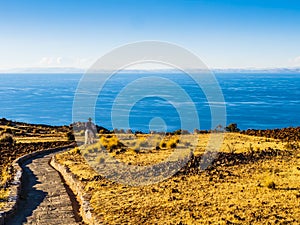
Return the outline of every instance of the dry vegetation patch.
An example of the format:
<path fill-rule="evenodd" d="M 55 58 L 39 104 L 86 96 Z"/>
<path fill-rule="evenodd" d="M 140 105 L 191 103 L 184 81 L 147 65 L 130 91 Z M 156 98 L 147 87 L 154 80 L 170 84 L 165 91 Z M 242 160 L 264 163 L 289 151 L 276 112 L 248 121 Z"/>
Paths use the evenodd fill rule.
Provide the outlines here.
<path fill-rule="evenodd" d="M 194 166 L 204 151 L 210 134 L 200 134 L 200 142 L 188 144 L 196 146 L 194 161 L 190 161 L 188 166 L 174 176 L 162 182 L 146 186 L 135 187 L 118 184 L 98 175 L 86 162 L 80 149 L 75 149 L 69 152 L 57 155 L 58 162 L 66 165 L 69 169 L 85 186 L 85 191 L 91 195 L 90 201 L 99 219 L 108 224 L 278 224 L 300 224 L 300 154 L 299 149 L 285 150 L 286 142 L 275 139 L 251 136 L 235 133 L 228 133 L 225 137 L 219 157 L 209 169 L 202 172 Z M 145 147 L 140 151 L 135 151 L 129 148 L 121 152 L 117 147 L 110 155 L 124 162 L 140 165 L 152 164 L 162 160 L 173 151 L 170 146 L 158 149 Z M 189 142 L 189 136 L 185 136 L 186 140 L 176 143 L 180 146 L 184 147 L 183 141 Z M 128 139 L 129 142 L 134 140 Z"/>

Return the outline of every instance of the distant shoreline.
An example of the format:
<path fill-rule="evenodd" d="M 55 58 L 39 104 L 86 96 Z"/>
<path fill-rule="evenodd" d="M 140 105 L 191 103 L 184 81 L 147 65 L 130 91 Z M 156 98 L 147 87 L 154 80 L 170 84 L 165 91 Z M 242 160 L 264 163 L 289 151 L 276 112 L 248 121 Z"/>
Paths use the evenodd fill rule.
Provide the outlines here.
<path fill-rule="evenodd" d="M 73 127 L 75 130 L 78 123 L 82 124 L 86 122 L 87 121 L 80 121 L 72 123 L 68 125 L 62 125 L 58 126 L 56 125 L 42 124 L 38 124 L 22 122 L 11 120 L 5 118 L 1 118 L 0 121 L 0 126 L 5 126 L 5 125 L 9 126 L 13 126 L 18 125 L 18 126 L 22 125 L 27 126 L 34 126 L 32 127 L 38 126 L 46 128 L 54 128 L 69 127 Z M 291 127 L 278 128 L 268 129 L 248 129 L 242 130 L 238 129 L 236 132 L 247 134 L 247 132 L 262 132 L 277 131 L 277 132 L 282 130 L 299 129 L 299 133 L 300 131 L 300 126 L 293 126 Z M 98 124 L 96 124 L 98 130 L 104 129 L 107 133 L 125 133 L 127 132 L 123 129 L 118 129 L 110 130 Z M 179 129 L 177 130 L 170 131 L 164 133 L 169 134 L 190 134 L 195 133 L 196 128 L 193 132 L 191 132 L 184 130 Z M 198 128 L 196 133 L 202 134 L 200 133 L 206 133 L 219 132 L 221 131 L 215 130 L 217 129 L 211 130 L 198 130 Z M 131 132 L 139 134 L 148 134 L 150 133 L 140 131 L 138 130 L 134 130 Z M 230 132 L 225 130 L 225 127 L 221 132 Z M 154 132 L 157 133 L 163 133 L 161 132 Z M 182 131 L 182 133 L 179 132 Z M 299 135 L 300 137 L 300 132 Z"/>
<path fill-rule="evenodd" d="M 48 68 L 26 68 L 4 69 L 0 69 L 0 74 L 84 74 L 88 72 L 91 73 L 88 68 L 59 68 Z M 276 74 L 300 74 L 300 68 L 296 67 L 294 68 L 223 68 L 208 68 L 208 70 L 214 73 L 218 74 L 235 73 L 233 74 L 245 73 L 249 73 L 253 74 L 257 73 Z M 171 69 L 148 69 L 144 70 L 123 70 L 119 72 L 124 73 L 154 73 L 152 72 L 161 73 L 177 73 L 179 70 Z M 186 71 L 196 72 L 204 70 L 202 69 L 186 69 Z M 109 70 L 95 71 L 98 73 L 114 72 Z"/>

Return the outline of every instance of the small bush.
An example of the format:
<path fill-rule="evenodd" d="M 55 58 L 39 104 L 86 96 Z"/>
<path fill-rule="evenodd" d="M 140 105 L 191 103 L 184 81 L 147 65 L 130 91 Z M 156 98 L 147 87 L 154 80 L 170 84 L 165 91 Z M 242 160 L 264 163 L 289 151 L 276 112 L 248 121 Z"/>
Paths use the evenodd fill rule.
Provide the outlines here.
<path fill-rule="evenodd" d="M 230 153 L 232 153 L 232 154 L 236 152 L 236 147 L 235 149 L 234 145 L 231 145 L 227 144 L 227 147 Z"/>
<path fill-rule="evenodd" d="M 180 129 L 175 131 L 174 130 L 174 135 L 181 135 L 182 134 L 182 130 Z"/>
<path fill-rule="evenodd" d="M 75 141 L 75 137 L 73 133 L 71 131 L 67 133 L 66 136 L 69 142 L 70 141 Z"/>
<path fill-rule="evenodd" d="M 237 126 L 237 124 L 236 123 L 232 123 L 228 125 L 225 129 L 226 131 L 231 132 L 239 132 L 240 130 Z"/>
<path fill-rule="evenodd" d="M 124 145 L 124 144 L 120 142 L 118 138 L 114 136 L 109 136 L 105 137 L 103 135 L 100 139 L 100 143 L 108 150 L 111 152 L 112 151 L 118 149 L 125 146 Z"/>
<path fill-rule="evenodd" d="M 272 181 L 268 181 L 266 184 L 267 187 L 271 189 L 275 189 L 276 188 L 276 184 Z"/>
<path fill-rule="evenodd" d="M 6 128 L 4 131 L 4 133 L 11 134 L 12 136 L 13 133 L 11 129 L 10 128 Z"/>
<path fill-rule="evenodd" d="M 161 142 L 160 147 L 161 148 L 166 148 L 167 146 L 168 145 L 164 142 Z"/>
<path fill-rule="evenodd" d="M 99 157 L 99 163 L 102 164 L 105 162 L 105 158 L 101 157 L 100 159 Z"/>
<path fill-rule="evenodd" d="M 295 143 L 288 142 L 288 143 L 284 145 L 284 148 L 287 150 L 294 150 L 300 147 L 297 145 L 299 144 Z"/>
<path fill-rule="evenodd" d="M 81 154 L 81 152 L 79 148 L 77 147 L 68 152 L 71 154 Z"/>
<path fill-rule="evenodd" d="M 254 151 L 254 149 L 251 143 L 249 145 L 248 151 L 251 153 L 255 152 Z"/>
<path fill-rule="evenodd" d="M 167 147 L 170 148 L 176 148 L 177 144 L 177 140 L 171 140 L 167 142 Z"/>
<path fill-rule="evenodd" d="M 12 145 L 16 142 L 15 141 L 12 135 L 10 134 L 5 133 L 1 135 L 0 139 L 0 143 L 6 143 Z"/>
<path fill-rule="evenodd" d="M 137 147 L 136 149 L 136 147 L 133 149 L 135 153 L 139 153 L 140 152 L 140 148 Z"/>
<path fill-rule="evenodd" d="M 169 148 L 176 148 L 177 144 L 174 142 L 170 142 L 172 143 L 167 143 L 169 144 Z"/>

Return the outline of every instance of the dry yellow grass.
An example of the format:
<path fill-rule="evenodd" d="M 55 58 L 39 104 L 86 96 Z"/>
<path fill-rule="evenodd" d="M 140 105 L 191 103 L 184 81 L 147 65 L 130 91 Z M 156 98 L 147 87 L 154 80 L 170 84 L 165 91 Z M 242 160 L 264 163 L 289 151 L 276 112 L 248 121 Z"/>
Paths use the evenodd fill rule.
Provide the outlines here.
<path fill-rule="evenodd" d="M 7 189 L 0 189 L 0 209 L 2 209 L 6 204 L 7 200 L 9 196 L 9 190 Z"/>
<path fill-rule="evenodd" d="M 231 166 L 220 166 L 210 171 L 206 171 L 199 174 L 176 175 L 162 182 L 146 186 L 136 187 L 127 186 L 115 183 L 107 179 L 94 179 L 98 175 L 86 162 L 84 158 L 80 155 L 78 149 L 56 156 L 60 163 L 67 165 L 72 173 L 76 174 L 85 185 L 85 191 L 91 194 L 91 203 L 99 218 L 106 224 L 277 224 L 300 224 L 300 150 L 294 150 L 291 156 L 278 156 L 250 163 Z M 267 148 L 284 150 L 285 143 L 276 140 L 229 133 L 225 135 L 222 151 L 233 152 L 257 151 Z M 110 153 L 121 161 L 144 165 L 148 165 L 162 160 L 171 153 L 171 148 L 161 150 L 151 150 L 140 153 L 130 151 L 120 154 Z M 210 134 L 200 135 L 200 141 L 197 145 L 195 154 L 201 154 L 205 148 Z M 274 182 L 275 188 L 268 188 L 269 182 Z M 185 136 L 188 142 L 191 137 Z"/>

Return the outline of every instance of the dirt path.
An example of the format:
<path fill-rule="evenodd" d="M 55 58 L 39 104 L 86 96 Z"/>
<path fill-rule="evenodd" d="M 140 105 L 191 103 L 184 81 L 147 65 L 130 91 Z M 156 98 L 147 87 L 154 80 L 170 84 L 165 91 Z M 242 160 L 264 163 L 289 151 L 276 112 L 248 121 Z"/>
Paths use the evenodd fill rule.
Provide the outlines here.
<path fill-rule="evenodd" d="M 24 172 L 23 181 L 22 179 L 23 186 L 20 203 L 17 211 L 15 215 L 4 223 L 8 225 L 29 224 L 43 225 L 45 224 L 49 225 L 53 224 L 57 225 L 62 224 L 66 224 L 70 225 L 75 224 L 81 224 L 81 218 L 73 211 L 76 210 L 76 200 L 68 188 L 66 188 L 58 172 L 49 165 L 49 162 L 54 153 L 49 154 L 40 155 L 28 160 L 21 165 Z"/>

